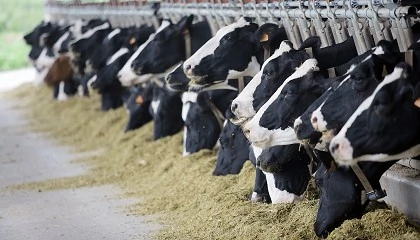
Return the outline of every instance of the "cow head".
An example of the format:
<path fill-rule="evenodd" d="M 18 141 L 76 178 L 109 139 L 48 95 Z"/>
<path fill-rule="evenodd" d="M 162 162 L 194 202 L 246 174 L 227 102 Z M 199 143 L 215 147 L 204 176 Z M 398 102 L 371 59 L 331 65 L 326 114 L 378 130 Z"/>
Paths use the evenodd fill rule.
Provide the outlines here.
<path fill-rule="evenodd" d="M 319 76 L 316 59 L 308 59 L 288 78 L 284 82 L 271 97 L 259 110 L 255 116 L 244 126 L 244 133 L 253 144 L 260 147 L 268 147 L 278 145 L 286 145 L 299 142 L 293 130 L 293 124 L 296 118 L 300 116 L 312 102 L 316 100 L 331 84 L 329 80 Z"/>
<path fill-rule="evenodd" d="M 318 237 L 326 238 L 330 232 L 341 225 L 345 220 L 355 218 L 360 218 L 369 202 L 366 196 L 363 186 L 358 179 L 351 168 L 340 166 L 334 170 L 329 170 L 322 164 L 317 171 L 315 177 L 316 184 L 320 191 L 320 197 L 318 210 L 314 228 L 315 232 Z M 374 190 L 382 190 L 379 181 L 384 172 L 392 166 L 395 162 L 380 163 L 366 162 L 359 165 Z"/>
<path fill-rule="evenodd" d="M 166 89 L 163 79 L 153 79 L 153 98 L 149 110 L 153 117 L 154 123 L 154 135 L 153 139 L 156 140 L 168 136 L 175 134 L 181 130 L 183 126 L 182 113 L 182 103 L 181 98 L 179 94 Z"/>
<path fill-rule="evenodd" d="M 111 29 L 111 27 L 110 23 L 106 21 L 99 25 L 90 29 L 77 38 L 71 41 L 70 40 L 69 47 L 70 51 L 76 56 L 80 56 L 82 54 L 86 54 L 86 52 L 90 52 L 91 55 L 96 46 L 102 42 L 103 38 L 107 36 Z"/>
<path fill-rule="evenodd" d="M 283 41 L 278 49 L 264 63 L 260 72 L 257 73 L 251 81 L 237 97 L 232 101 L 232 111 L 236 117 L 231 121 L 240 126 L 253 117 L 260 108 L 273 94 L 284 81 L 288 77 L 294 72 L 296 68 L 300 66 L 309 56 L 306 52 L 293 50 L 291 43 L 288 41 Z"/>
<path fill-rule="evenodd" d="M 145 78 L 153 74 L 160 74 L 164 73 L 183 60 L 187 59 L 187 47 L 191 51 L 198 49 L 198 42 L 204 43 L 210 36 L 210 30 L 207 22 L 198 23 L 193 25 L 192 22 L 195 16 L 191 15 L 183 17 L 180 21 L 175 24 L 169 21 L 169 25 L 164 29 L 155 35 L 154 39 L 149 42 L 133 62 L 131 66 L 133 71 L 141 78 Z M 207 28 L 200 30 L 196 29 L 198 24 L 204 24 Z M 205 35 L 209 37 L 200 41 L 199 39 L 204 38 Z"/>
<path fill-rule="evenodd" d="M 375 90 L 372 95 L 365 100 L 350 117 L 341 130 L 332 140 L 329 147 L 331 153 L 338 163 L 349 165 L 354 164 L 360 161 L 387 161 L 411 157 L 415 157 L 420 155 L 420 125 L 418 119 L 420 119 L 420 108 L 414 104 L 418 97 L 415 92 L 416 84 L 418 89 L 419 82 L 418 77 L 406 63 L 400 63 L 395 68 L 393 73 L 385 77 Z"/>
<path fill-rule="evenodd" d="M 144 82 L 152 77 L 152 75 L 147 76 L 147 79 L 144 75 L 142 80 L 139 76 L 135 74 L 131 67 L 133 62 L 139 55 L 148 44 L 149 43 L 154 39 L 155 35 L 162 31 L 171 24 L 171 22 L 167 20 L 163 20 L 158 28 L 155 33 L 151 34 L 145 42 L 141 44 L 135 52 L 125 64 L 118 74 L 118 78 L 122 85 L 125 86 L 130 86 Z"/>
<path fill-rule="evenodd" d="M 182 115 L 185 126 L 184 131 L 184 146 L 183 155 L 186 156 L 192 153 L 197 152 L 202 149 L 212 149 L 215 145 L 219 137 L 221 126 L 219 125 L 219 121 L 223 121 L 214 114 L 212 110 L 212 103 L 208 92 L 195 93 L 193 92 L 184 92 L 182 98 L 183 104 Z"/>
<path fill-rule="evenodd" d="M 271 196 L 273 203 L 288 202 L 293 202 L 299 198 L 306 190 L 311 176 L 310 175 L 308 166 L 310 159 L 300 144 L 290 144 L 292 145 L 275 146 L 263 150 L 257 161 L 257 166 L 265 172 L 267 177 L 267 173 L 273 174 L 275 187 L 278 190 L 273 192 L 281 191 L 284 193 L 276 197 Z"/>
<path fill-rule="evenodd" d="M 324 132 L 324 140 L 328 142 L 332 139 L 331 138 L 343 125 L 361 102 L 369 96 L 383 78 L 384 69 L 392 69 L 396 62 L 395 57 L 389 57 L 389 55 L 395 54 L 392 49 L 389 48 L 387 42 L 380 42 L 371 55 L 369 55 L 350 72 L 349 73 L 340 84 L 316 110 L 312 113 L 311 120 L 314 129 L 321 132 Z"/>
<path fill-rule="evenodd" d="M 190 80 L 187 77 L 183 71 L 182 62 L 181 62 L 175 69 L 166 75 L 165 79 L 167 88 L 173 91 L 184 91 L 188 89 L 188 84 Z"/>
<path fill-rule="evenodd" d="M 125 131 L 126 132 L 139 128 L 145 124 L 153 119 L 149 112 L 149 107 L 152 100 L 153 89 L 150 83 L 145 86 L 141 87 L 134 86 L 130 88 L 130 95 L 126 103 L 127 111 L 128 111 L 129 119 L 128 123 L 126 124 Z"/>
<path fill-rule="evenodd" d="M 190 86 L 199 85 L 200 87 L 210 85 L 219 82 L 244 76 L 253 76 L 260 70 L 260 63 L 257 59 L 257 55 L 262 48 L 259 42 L 255 39 L 254 34 L 258 28 L 257 24 L 251 22 L 249 18 L 242 17 L 237 22 L 219 29 L 215 36 L 209 40 L 188 59 L 184 62 L 183 67 L 185 74 L 191 79 Z"/>
<path fill-rule="evenodd" d="M 31 46 L 43 46 L 44 44 L 45 37 L 47 37 L 52 30 L 53 30 L 54 26 L 51 22 L 47 22 L 43 21 L 35 27 L 32 31 L 24 36 L 24 39 L 27 44 Z"/>
<path fill-rule="evenodd" d="M 218 176 L 230 174 L 238 174 L 241 170 L 244 164 L 249 158 L 249 149 L 250 145 L 248 141 L 244 135 L 241 128 L 237 126 L 228 120 L 225 120 L 223 128 L 219 138 L 220 145 L 217 157 L 216 166 L 213 172 L 213 175 Z M 229 108 L 225 114 L 227 119 L 234 117 L 232 113 Z"/>

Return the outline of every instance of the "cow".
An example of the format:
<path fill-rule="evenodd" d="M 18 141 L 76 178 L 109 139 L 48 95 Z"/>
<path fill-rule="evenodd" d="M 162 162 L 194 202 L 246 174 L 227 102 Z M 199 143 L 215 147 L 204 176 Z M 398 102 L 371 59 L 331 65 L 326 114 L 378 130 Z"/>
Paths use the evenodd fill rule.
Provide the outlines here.
<path fill-rule="evenodd" d="M 182 117 L 185 125 L 184 130 L 184 146 L 183 155 L 186 156 L 192 153 L 197 152 L 202 149 L 213 149 L 223 128 L 223 122 L 225 119 L 224 113 L 229 107 L 232 100 L 237 95 L 237 91 L 227 90 L 212 90 L 210 91 L 205 91 L 197 93 L 193 92 L 184 92 L 182 96 L 183 105 L 182 112 Z"/>
<path fill-rule="evenodd" d="M 300 143 L 293 129 L 293 123 L 297 117 L 305 111 L 307 107 L 329 88 L 332 83 L 331 79 L 326 79 L 318 72 L 317 61 L 314 59 L 308 59 L 291 75 L 283 83 L 265 104 L 260 108 L 255 116 L 248 122 L 244 126 L 244 135 L 256 146 L 265 148 L 277 145 L 284 145 Z"/>
<path fill-rule="evenodd" d="M 175 92 L 170 91 L 166 89 L 164 79 L 152 79 L 153 89 L 153 96 L 152 101 L 149 108 L 150 113 L 153 117 L 154 125 L 154 129 L 153 140 L 157 140 L 161 138 L 175 134 L 183 129 L 184 124 L 182 118 L 182 102 L 180 94 Z"/>
<path fill-rule="evenodd" d="M 283 41 L 280 46 L 264 63 L 260 71 L 255 75 L 251 81 L 237 97 L 232 102 L 231 109 L 235 116 L 235 117 L 230 120 L 237 125 L 242 125 L 255 115 L 260 108 L 273 94 L 282 83 L 294 72 L 296 68 L 300 66 L 309 56 L 306 52 L 294 50 L 290 41 Z"/>
<path fill-rule="evenodd" d="M 148 39 L 142 44 L 141 44 L 135 52 L 125 64 L 121 70 L 119 71 L 117 76 L 122 85 L 128 87 L 139 83 L 139 76 L 138 76 L 131 70 L 131 66 L 133 62 L 148 44 L 148 43 L 152 41 L 155 35 L 162 31 L 168 26 L 171 25 L 169 21 L 164 19 L 159 27 L 154 33 L 150 35 Z"/>
<path fill-rule="evenodd" d="M 256 166 L 262 170 L 266 175 L 270 196 L 273 204 L 282 203 L 290 203 L 303 200 L 304 199 L 303 195 L 306 191 L 311 175 L 308 166 L 310 162 L 310 158 L 300 144 L 290 144 L 292 145 L 276 146 L 263 150 L 261 154 L 257 159 Z"/>
<path fill-rule="evenodd" d="M 335 90 L 329 94 L 325 101 L 313 112 L 310 120 L 313 128 L 317 131 L 325 133 L 323 139 L 329 141 L 334 132 L 339 130 L 362 101 L 373 92 L 376 87 L 383 78 L 384 73 L 384 69 L 391 71 L 398 62 L 400 57 L 396 52 L 392 43 L 385 41 L 380 41 L 372 53 L 368 56 L 352 70 Z"/>
<path fill-rule="evenodd" d="M 219 137 L 220 146 L 218 150 L 216 164 L 213 175 L 218 176 L 222 176 L 230 174 L 238 174 L 241 170 L 244 164 L 249 158 L 249 154 L 250 144 L 243 133 L 241 127 L 232 123 L 229 119 L 233 117 L 233 113 L 231 111 L 229 107 L 225 113 L 226 120 L 224 121 L 224 125 L 221 133 Z"/>
<path fill-rule="evenodd" d="M 134 86 L 130 88 L 130 95 L 126 103 L 126 107 L 128 112 L 129 118 L 124 131 L 126 132 L 134 130 L 153 120 L 153 118 L 149 111 L 149 108 L 152 100 L 153 94 L 153 88 L 150 83 L 143 86 Z"/>
<path fill-rule="evenodd" d="M 392 70 L 393 65 L 397 63 L 398 59 L 394 49 L 393 44 L 385 41 L 380 41 L 373 49 L 349 62 L 352 66 L 347 73 L 337 80 L 341 83 L 334 86 L 325 93 L 318 99 L 295 121 L 294 126 L 295 131 L 299 139 L 317 138 L 314 136 L 319 136 L 319 133 L 328 129 L 336 128 L 323 136 L 328 142 L 332 136 L 328 136 L 334 131 L 338 131 L 355 109 L 374 89 L 383 77 L 383 69 L 388 68 Z"/>
<path fill-rule="evenodd" d="M 205 43 L 200 49 L 184 62 L 183 67 L 185 74 L 191 79 L 190 85 L 194 87 L 199 88 L 221 82 L 227 79 L 234 79 L 246 76 L 253 76 L 258 73 L 264 60 L 264 55 L 269 56 L 276 49 L 283 40 L 287 40 L 287 36 L 284 28 L 279 28 L 274 24 L 268 24 L 262 25 L 259 29 L 257 24 L 253 23 L 250 18 L 245 17 L 241 17 L 237 22 L 219 29 L 215 36 Z"/>
<path fill-rule="evenodd" d="M 365 209 L 370 201 L 370 195 L 367 195 L 366 191 L 363 185 L 352 169 L 345 166 L 337 166 L 335 170 L 331 170 L 322 163 L 315 174 L 315 182 L 320 192 L 320 197 L 316 219 L 314 225 L 314 229 L 317 236 L 321 238 L 326 238 L 330 232 L 341 225 L 346 219 L 358 218 L 362 217 Z M 374 162 L 364 162 L 359 164 L 362 171 L 371 186 L 373 191 L 368 194 L 373 194 L 375 200 L 384 196 L 379 180 L 385 171 L 389 169 L 396 161 L 382 163 Z M 327 151 L 322 153 L 330 155 Z"/>
<path fill-rule="evenodd" d="M 420 108 L 414 104 L 418 97 L 418 91 L 420 84 L 418 73 L 416 73 L 405 63 L 399 63 L 391 74 L 387 75 L 370 96 L 364 101 L 350 117 L 335 137 L 332 138 L 329 148 L 332 155 L 339 164 L 348 165 L 353 165 L 360 161 L 373 161 L 380 162 L 396 160 L 403 158 L 416 157 L 420 155 L 420 126 L 419 122 L 420 116 Z"/>
<path fill-rule="evenodd" d="M 190 15 L 188 16 L 184 16 L 179 22 L 175 23 L 170 22 L 163 30 L 155 34 L 154 38 L 149 42 L 134 60 L 131 65 L 132 71 L 136 73 L 139 77 L 139 83 L 146 81 L 152 76 L 158 77 L 162 74 L 166 75 L 166 72 L 170 71 L 175 66 L 187 58 L 201 47 L 207 40 L 211 38 L 211 32 L 210 27 L 207 21 L 203 21 L 193 24 L 194 15 Z"/>

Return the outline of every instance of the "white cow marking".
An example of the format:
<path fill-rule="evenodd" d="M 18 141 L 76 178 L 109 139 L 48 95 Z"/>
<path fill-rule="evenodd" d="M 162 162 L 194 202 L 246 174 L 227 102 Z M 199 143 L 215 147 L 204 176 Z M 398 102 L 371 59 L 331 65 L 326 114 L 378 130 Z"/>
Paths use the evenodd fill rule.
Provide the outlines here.
<path fill-rule="evenodd" d="M 156 114 L 158 111 L 160 104 L 161 100 L 160 102 L 160 98 L 159 100 L 154 100 L 151 102 L 151 106 L 154 114 Z"/>
<path fill-rule="evenodd" d="M 122 48 L 116 52 L 107 60 L 106 65 L 110 65 L 119 58 L 123 55 L 129 52 L 128 48 Z"/>
<path fill-rule="evenodd" d="M 59 83 L 59 90 L 57 98 L 58 101 L 64 101 L 68 99 L 68 97 L 66 93 L 64 92 L 65 82 L 64 83 L 63 81 Z"/>
<path fill-rule="evenodd" d="M 121 29 L 119 28 L 114 29 L 111 33 L 108 34 L 107 39 L 110 40 L 115 36 L 121 32 Z"/>

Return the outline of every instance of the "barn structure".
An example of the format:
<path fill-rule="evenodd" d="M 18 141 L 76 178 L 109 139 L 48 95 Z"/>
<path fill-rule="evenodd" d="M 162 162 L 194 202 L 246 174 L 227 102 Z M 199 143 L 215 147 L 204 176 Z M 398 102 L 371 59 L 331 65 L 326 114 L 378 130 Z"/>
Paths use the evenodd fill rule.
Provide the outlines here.
<path fill-rule="evenodd" d="M 200 19 L 207 19 L 211 25 L 213 35 L 219 29 L 236 21 L 239 17 L 244 16 L 250 17 L 258 23 L 275 23 L 282 26 L 286 29 L 289 40 L 298 48 L 307 37 L 316 35 L 320 37 L 323 46 L 327 46 L 345 41 L 349 37 L 353 35 L 358 54 L 364 53 L 382 39 L 391 40 L 396 39 L 401 52 L 405 52 L 414 41 L 413 33 L 410 28 L 415 22 L 420 21 L 419 16 L 420 2 L 413 0 L 268 0 L 180 0 L 120 1 L 116 0 L 104 1 L 85 1 L 81 0 L 67 1 L 48 0 L 45 4 L 45 17 L 54 22 L 70 22 L 76 19 L 106 18 L 115 26 L 125 27 L 134 25 L 139 26 L 145 24 L 153 25 L 158 27 L 158 18 L 168 18 L 175 21 L 188 14 L 194 14 Z M 388 204 L 394 206 L 420 225 L 420 161 L 413 159 L 403 159 L 386 172 L 381 181 L 388 194 L 385 200 Z"/>

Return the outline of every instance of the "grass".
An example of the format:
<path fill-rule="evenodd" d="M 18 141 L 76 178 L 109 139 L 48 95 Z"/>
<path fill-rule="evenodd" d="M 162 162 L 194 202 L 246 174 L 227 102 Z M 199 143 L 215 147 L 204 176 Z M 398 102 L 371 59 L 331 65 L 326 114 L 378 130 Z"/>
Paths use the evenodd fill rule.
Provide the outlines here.
<path fill-rule="evenodd" d="M 30 50 L 23 40 L 23 36 L 34 28 L 43 18 L 44 10 L 43 5 L 45 0 L 0 0 L 1 11 L 0 18 L 0 71 L 22 68 L 28 66 L 27 56 Z"/>

